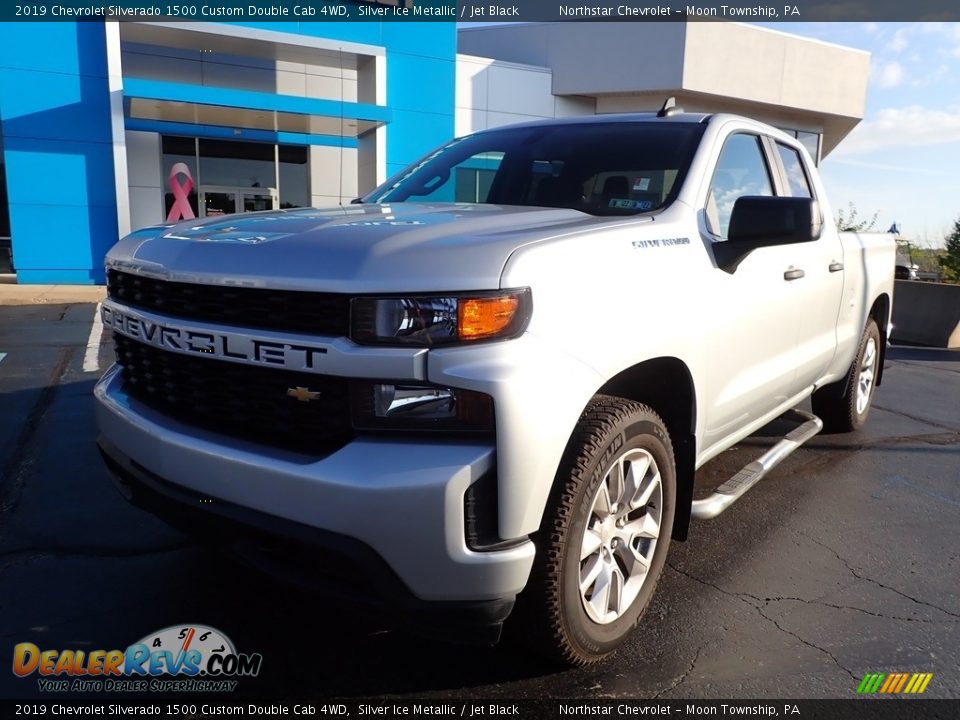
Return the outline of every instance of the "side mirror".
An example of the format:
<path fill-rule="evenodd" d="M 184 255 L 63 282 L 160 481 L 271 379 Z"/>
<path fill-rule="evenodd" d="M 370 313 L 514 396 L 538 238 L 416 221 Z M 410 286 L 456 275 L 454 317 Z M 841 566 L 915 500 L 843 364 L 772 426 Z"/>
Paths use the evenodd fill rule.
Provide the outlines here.
<path fill-rule="evenodd" d="M 715 245 L 718 264 L 729 272 L 733 272 L 743 258 L 755 249 L 767 246 L 816 241 L 822 234 L 822 218 L 818 203 L 811 198 L 744 196 L 737 199 L 731 216 L 727 241 Z"/>

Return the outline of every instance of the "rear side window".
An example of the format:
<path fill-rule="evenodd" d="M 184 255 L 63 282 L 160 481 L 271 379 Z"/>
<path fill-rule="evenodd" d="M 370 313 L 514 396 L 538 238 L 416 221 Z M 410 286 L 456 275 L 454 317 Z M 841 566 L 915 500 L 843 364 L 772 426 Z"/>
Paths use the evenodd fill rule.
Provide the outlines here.
<path fill-rule="evenodd" d="M 799 151 L 777 142 L 777 149 L 789 182 L 790 193 L 793 197 L 812 198 L 810 186 Z"/>
<path fill-rule="evenodd" d="M 706 215 L 710 232 L 723 238 L 727 237 L 730 220 L 735 202 L 739 198 L 745 196 L 773 196 L 773 188 L 759 137 L 747 134 L 734 134 L 727 139 L 721 152 L 707 198 Z"/>

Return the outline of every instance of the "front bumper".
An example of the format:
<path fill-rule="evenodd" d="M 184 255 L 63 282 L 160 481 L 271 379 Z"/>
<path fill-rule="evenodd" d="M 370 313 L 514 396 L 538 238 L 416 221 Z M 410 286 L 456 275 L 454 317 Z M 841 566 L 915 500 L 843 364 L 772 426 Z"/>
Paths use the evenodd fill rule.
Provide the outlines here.
<path fill-rule="evenodd" d="M 304 531 L 315 540 L 320 536 L 341 538 L 365 552 L 349 553 L 367 578 L 392 573 L 405 593 L 416 602 L 448 603 L 511 602 L 527 582 L 535 550 L 529 539 L 507 549 L 485 552 L 470 551 L 465 540 L 464 495 L 468 487 L 495 468 L 495 451 L 491 443 L 410 438 L 359 438 L 320 460 L 233 439 L 178 423 L 135 401 L 123 391 L 119 368 L 113 367 L 95 387 L 97 418 L 104 450 L 115 475 L 120 475 L 136 503 L 136 487 L 148 489 L 140 495 L 149 499 L 157 493 L 174 499 L 177 507 L 200 511 L 190 527 L 200 529 L 213 516 L 280 536 L 301 540 Z M 305 580 L 314 571 L 308 566 L 304 570 Z"/>

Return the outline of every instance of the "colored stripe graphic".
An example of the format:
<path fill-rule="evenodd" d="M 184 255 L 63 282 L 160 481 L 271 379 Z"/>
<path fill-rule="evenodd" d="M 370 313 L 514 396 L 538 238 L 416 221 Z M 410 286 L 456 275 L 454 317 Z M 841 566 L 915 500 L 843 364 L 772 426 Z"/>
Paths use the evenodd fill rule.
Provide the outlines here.
<path fill-rule="evenodd" d="M 866 673 L 856 690 L 857 694 L 923 694 L 933 677 L 933 673 Z"/>
<path fill-rule="evenodd" d="M 891 688 L 894 687 L 900 676 L 898 673 L 891 673 L 887 678 L 880 689 L 879 693 L 884 694 L 890 692 Z"/>
<path fill-rule="evenodd" d="M 867 673 L 864 677 L 860 685 L 856 691 L 860 694 L 871 694 L 877 692 L 881 683 L 885 677 L 885 674 L 881 673 Z"/>

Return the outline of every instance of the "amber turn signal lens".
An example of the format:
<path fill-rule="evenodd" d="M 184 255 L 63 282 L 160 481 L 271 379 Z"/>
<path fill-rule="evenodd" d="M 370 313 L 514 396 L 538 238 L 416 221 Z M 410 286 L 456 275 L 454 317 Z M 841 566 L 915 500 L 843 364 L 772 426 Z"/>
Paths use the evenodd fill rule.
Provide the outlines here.
<path fill-rule="evenodd" d="M 459 307 L 458 320 L 458 333 L 461 340 L 476 340 L 495 337 L 503 333 L 511 324 L 520 305 L 520 299 L 516 296 L 498 296 L 483 298 L 473 298 L 461 300 Z"/>

